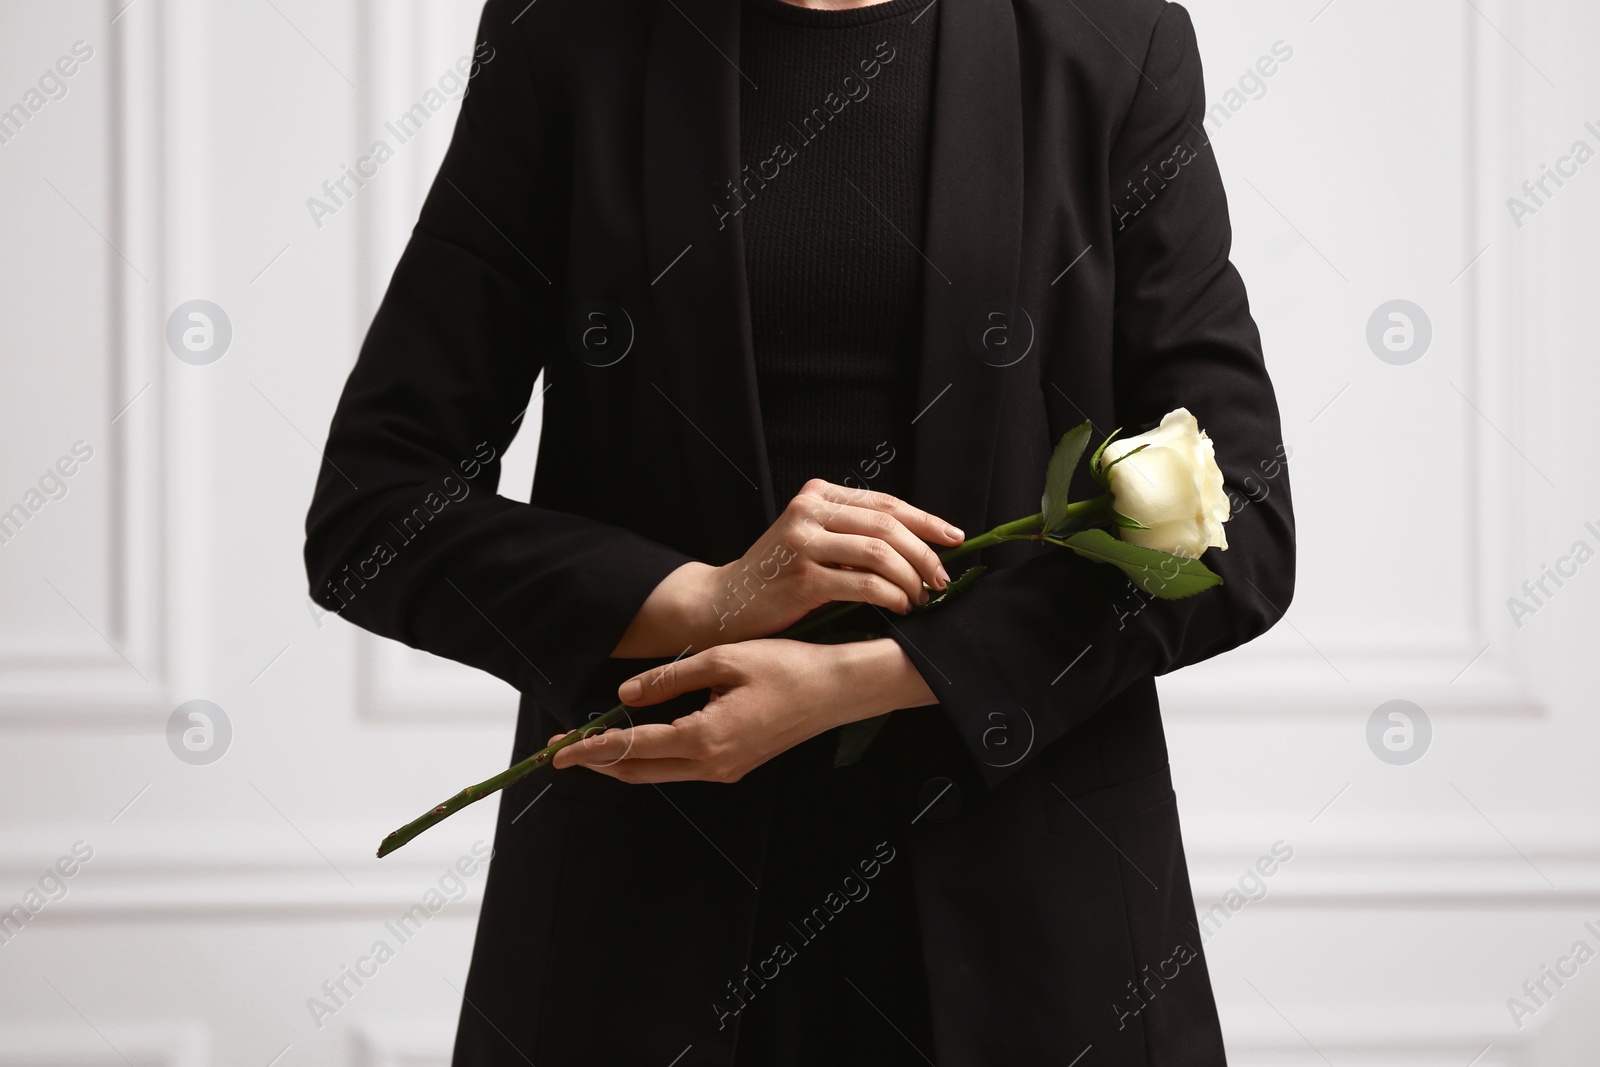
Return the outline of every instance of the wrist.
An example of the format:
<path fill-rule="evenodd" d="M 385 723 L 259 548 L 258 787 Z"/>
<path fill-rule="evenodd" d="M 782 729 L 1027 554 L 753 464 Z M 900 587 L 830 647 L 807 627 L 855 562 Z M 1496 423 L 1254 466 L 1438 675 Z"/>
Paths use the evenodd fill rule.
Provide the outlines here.
<path fill-rule="evenodd" d="M 698 598 L 693 607 L 696 632 L 704 635 L 703 647 L 726 644 L 766 636 L 752 631 L 745 625 L 741 625 L 741 615 L 746 621 L 751 617 L 742 612 L 748 604 L 740 589 L 749 590 L 748 573 L 742 575 L 746 580 L 745 586 L 740 585 L 741 571 L 748 572 L 748 566 L 740 559 L 721 566 L 710 566 L 699 576 L 700 584 L 696 594 Z"/>
<path fill-rule="evenodd" d="M 674 654 L 687 645 L 694 652 L 738 639 L 731 631 L 731 621 L 721 604 L 726 595 L 727 568 L 696 562 L 685 566 L 673 575 L 679 579 L 672 589 L 670 613 L 675 632 L 683 636 Z"/>
<path fill-rule="evenodd" d="M 831 646 L 839 654 L 838 670 L 834 672 L 839 688 L 840 724 L 879 716 L 898 709 L 928 706 L 937 703 L 937 699 L 916 668 L 896 641 L 886 637 Z"/>
<path fill-rule="evenodd" d="M 719 642 L 714 636 L 716 621 L 711 605 L 717 588 L 719 568 L 691 560 L 669 573 L 649 595 L 612 655 L 621 658 L 641 658 L 682 654 L 687 644 L 692 652 Z"/>

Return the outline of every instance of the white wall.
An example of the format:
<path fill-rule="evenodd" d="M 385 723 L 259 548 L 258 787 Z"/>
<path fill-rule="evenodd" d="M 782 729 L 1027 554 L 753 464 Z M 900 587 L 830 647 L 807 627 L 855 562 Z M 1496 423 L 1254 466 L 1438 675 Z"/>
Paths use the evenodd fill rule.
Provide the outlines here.
<path fill-rule="evenodd" d="M 60 458 L 93 451 L 0 549 L 0 909 L 22 902 L 50 864 L 92 849 L 54 901 L 0 947 L 0 1067 L 38 1063 L 440 1063 L 447 1057 L 482 873 L 319 1029 L 306 1001 L 365 953 L 493 824 L 487 804 L 380 864 L 370 857 L 378 836 L 508 754 L 514 697 L 499 684 L 367 637 L 307 607 L 299 556 L 301 523 L 336 395 L 449 134 L 455 106 L 444 108 L 353 200 L 317 223 L 305 203 L 474 46 L 472 0 L 133 0 L 14 0 L 0 9 L 0 107 L 10 107 L 78 40 L 94 52 L 0 151 L 0 510 L 21 502 Z M 1600 82 L 1587 47 L 1600 38 L 1600 11 L 1574 0 L 1518 4 L 1448 0 L 1193 0 L 1214 103 L 1278 42 L 1293 54 L 1207 130 L 1227 176 L 1243 269 L 1280 391 L 1302 540 L 1299 593 L 1286 621 L 1254 647 L 1162 681 L 1199 908 L 1215 911 L 1206 947 L 1235 1063 L 1572 1066 L 1592 1062 L 1600 1032 L 1600 960 L 1586 965 L 1519 1029 L 1505 1002 L 1581 939 L 1599 951 L 1600 856 L 1592 663 L 1600 564 L 1585 565 L 1518 627 L 1505 602 L 1582 539 L 1600 550 L 1600 491 L 1587 409 L 1600 383 L 1594 335 L 1600 160 L 1584 166 L 1518 226 L 1505 202 L 1581 138 L 1600 151 Z M 223 308 L 233 336 L 221 358 L 197 366 L 174 357 L 164 336 L 173 310 L 197 298 Z M 1420 706 L 1433 732 L 1423 759 L 1393 766 L 1368 748 L 1368 718 L 1391 699 Z M 221 707 L 231 733 L 223 758 L 201 766 L 178 759 L 167 742 L 173 709 L 198 698 Z M 1396 298 L 1424 309 L 1433 339 L 1421 359 L 1395 366 L 1368 348 L 1368 318 Z M 1233 912 L 1227 892 L 1279 841 L 1294 854 Z M 505 480 L 515 495 L 533 467 L 526 433 Z"/>

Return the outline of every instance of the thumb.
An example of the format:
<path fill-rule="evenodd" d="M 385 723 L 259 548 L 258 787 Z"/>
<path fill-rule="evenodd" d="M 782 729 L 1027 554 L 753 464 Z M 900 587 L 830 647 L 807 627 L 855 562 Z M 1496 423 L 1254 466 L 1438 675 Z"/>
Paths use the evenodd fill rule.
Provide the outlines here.
<path fill-rule="evenodd" d="M 632 706 L 648 706 L 661 703 L 684 694 L 725 685 L 736 680 L 736 674 L 721 649 L 711 649 L 644 672 L 629 679 L 619 686 L 618 697 L 625 704 Z"/>

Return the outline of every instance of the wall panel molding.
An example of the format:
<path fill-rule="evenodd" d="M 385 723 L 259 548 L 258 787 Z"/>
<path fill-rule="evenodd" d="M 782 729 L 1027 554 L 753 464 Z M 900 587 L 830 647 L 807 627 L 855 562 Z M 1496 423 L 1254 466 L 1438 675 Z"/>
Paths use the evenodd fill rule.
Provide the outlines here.
<path fill-rule="evenodd" d="M 395 1017 L 363 1020 L 349 1027 L 350 1067 L 449 1067 L 457 1022 L 454 1013 L 426 1019 Z"/>
<path fill-rule="evenodd" d="M 1356 619 L 1307 619 L 1291 607 L 1286 620 L 1252 645 L 1161 679 L 1164 706 L 1170 714 L 1199 717 L 1247 715 L 1282 719 L 1369 710 L 1390 699 L 1411 699 L 1432 714 L 1461 714 L 1539 720 L 1547 705 L 1521 644 L 1511 639 L 1503 601 L 1524 579 L 1511 552 L 1524 535 L 1525 482 L 1536 476 L 1505 440 L 1519 440 L 1532 421 L 1514 360 L 1504 357 L 1519 348 L 1524 326 L 1517 296 L 1517 262 L 1509 255 L 1479 255 L 1503 238 L 1482 203 L 1507 184 L 1503 173 L 1518 135 L 1518 71 L 1509 67 L 1504 43 L 1473 4 L 1453 9 L 1431 45 L 1448 52 L 1462 88 L 1458 136 L 1459 166 L 1439 168 L 1453 189 L 1431 191 L 1427 203 L 1460 202 L 1456 265 L 1469 268 L 1440 290 L 1460 294 L 1450 319 L 1433 323 L 1436 348 L 1448 337 L 1459 338 L 1465 372 L 1459 382 L 1438 381 L 1439 401 L 1456 409 L 1445 413 L 1418 412 L 1418 418 L 1460 418 L 1463 464 L 1469 477 L 1458 527 L 1422 516 L 1381 516 L 1359 509 L 1348 516 L 1351 536 L 1390 536 L 1427 566 L 1429 537 L 1465 537 L 1469 562 L 1458 578 L 1468 589 L 1464 634 L 1437 634 L 1420 627 L 1399 642 L 1375 640 Z M 1256 204 L 1242 168 L 1224 163 L 1235 205 Z M 1385 616 L 1384 596 L 1403 601 L 1409 590 L 1378 588 L 1367 611 Z M 1403 473 L 1403 457 L 1396 457 L 1395 479 L 1427 479 L 1426 472 Z M 1293 447 L 1294 430 L 1285 412 L 1286 436 Z M 1470 406 L 1494 409 L 1493 422 Z M 1362 431 L 1381 436 L 1384 427 L 1371 425 Z M 1449 390 L 1456 383 L 1466 400 Z M 1333 32 L 1326 23 L 1314 33 Z"/>
<path fill-rule="evenodd" d="M 97 549 L 109 555 L 111 588 L 104 592 L 112 611 L 108 618 L 85 619 L 81 638 L 60 646 L 34 643 L 0 649 L 0 729 L 32 719 L 89 725 L 165 709 L 168 685 L 166 571 L 164 547 L 167 507 L 163 464 L 166 409 L 163 380 L 165 242 L 162 174 L 168 122 L 164 105 L 162 0 L 150 0 L 147 18 L 112 21 L 123 5 L 115 0 L 102 0 L 106 35 L 94 42 L 98 60 L 107 64 L 105 177 L 111 191 L 106 256 L 111 299 L 105 367 L 111 386 L 103 424 L 84 436 L 110 468 L 111 518 Z"/>
<path fill-rule="evenodd" d="M 210 1067 L 211 1034 L 205 1025 L 187 1021 L 164 1021 L 125 1025 L 105 1025 L 98 1032 L 74 1014 L 56 1023 L 0 1024 L 0 1067 L 129 1067 L 130 1062 L 143 1067 Z M 61 1012 L 68 1013 L 68 1005 L 61 1004 Z"/>

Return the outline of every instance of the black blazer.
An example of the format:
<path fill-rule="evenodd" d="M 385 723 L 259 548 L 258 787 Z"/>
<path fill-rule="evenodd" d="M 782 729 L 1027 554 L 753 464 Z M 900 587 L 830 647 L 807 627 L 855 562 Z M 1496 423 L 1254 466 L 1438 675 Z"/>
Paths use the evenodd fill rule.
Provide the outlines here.
<path fill-rule="evenodd" d="M 1189 601 L 1145 602 L 1118 573 L 1060 550 L 1013 544 L 988 554 L 996 568 L 949 610 L 897 621 L 893 631 L 942 703 L 900 716 L 885 736 L 911 813 L 945 793 L 916 823 L 912 854 L 941 1065 L 1066 1064 L 1092 1044 L 1092 1064 L 1220 1064 L 1221 1043 L 1187 877 L 1153 678 L 1254 639 L 1290 604 L 1295 542 L 1276 402 L 1231 249 L 1223 187 L 1203 123 L 1202 73 L 1188 13 L 1161 0 L 941 0 L 937 59 L 913 502 L 974 532 L 1036 511 L 1050 446 L 1075 423 L 1139 433 L 1182 405 L 1210 432 L 1235 505 L 1227 551 L 1205 557 L 1226 584 Z M 606 658 L 650 590 L 681 562 L 736 559 L 775 517 L 756 396 L 739 220 L 727 207 L 746 180 L 738 137 L 739 0 L 489 0 L 479 39 L 487 44 L 447 156 L 338 405 L 308 523 L 306 558 L 313 596 L 362 627 L 496 674 L 524 693 L 513 759 L 614 696 L 614 683 L 642 666 Z M 745 964 L 770 776 L 644 789 L 576 770 L 544 775 L 505 797 L 457 1048 L 457 1065 L 665 1063 L 728 1064 L 734 1035 L 713 1006 Z M 498 465 L 542 370 L 548 384 L 532 505 L 495 496 Z M 423 803 L 460 784 L 417 777 Z"/>

